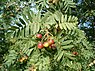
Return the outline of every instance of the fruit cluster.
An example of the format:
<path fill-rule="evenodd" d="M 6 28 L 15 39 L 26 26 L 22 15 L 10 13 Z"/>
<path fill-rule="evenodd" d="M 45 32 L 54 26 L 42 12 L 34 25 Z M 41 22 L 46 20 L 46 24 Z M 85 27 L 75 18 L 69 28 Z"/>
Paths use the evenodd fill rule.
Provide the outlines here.
<path fill-rule="evenodd" d="M 42 43 L 43 42 L 39 42 L 37 46 L 40 50 L 41 49 L 45 47 L 55 48 L 56 47 L 54 43 L 55 43 L 53 39 L 49 39 L 49 40 Z M 38 34 L 35 36 L 39 39 L 43 38 L 42 37 L 42 34 Z"/>
<path fill-rule="evenodd" d="M 21 63 L 29 58 L 26 56 L 23 57 L 19 60 Z"/>

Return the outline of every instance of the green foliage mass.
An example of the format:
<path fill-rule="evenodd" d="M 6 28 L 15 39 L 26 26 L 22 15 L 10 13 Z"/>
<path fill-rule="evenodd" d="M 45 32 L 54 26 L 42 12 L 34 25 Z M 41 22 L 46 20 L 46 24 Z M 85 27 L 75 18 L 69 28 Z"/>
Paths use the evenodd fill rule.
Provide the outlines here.
<path fill-rule="evenodd" d="M 95 52 L 92 50 L 94 50 L 92 46 L 87 40 L 85 36 L 85 33 L 77 27 L 78 23 L 78 19 L 76 16 L 72 15 L 72 8 L 76 8 L 75 3 L 71 0 L 65 1 L 67 0 L 61 0 L 57 3 L 59 4 L 51 4 L 51 5 L 47 3 L 47 0 L 43 1 L 43 0 L 33 2 L 37 5 L 36 9 L 37 8 L 39 12 L 35 13 L 28 8 L 26 8 L 21 15 L 17 20 L 18 21 L 14 24 L 16 25 L 10 25 L 12 26 L 8 27 L 6 34 L 6 39 L 9 40 L 10 44 L 10 46 L 7 54 L 4 55 L 4 61 L 1 68 L 1 71 L 7 70 L 10 71 L 92 71 L 90 70 L 94 71 L 94 65 L 93 63 L 90 67 L 89 65 L 94 59 L 95 58 L 94 54 Z M 52 49 L 49 47 L 41 49 L 39 49 L 37 48 L 37 44 L 40 42 L 44 42 L 48 40 L 50 38 L 54 39 L 56 48 Z M 36 38 L 36 34 L 37 34 L 40 33 L 44 36 L 43 37 L 41 40 Z M 41 11 L 46 8 L 47 12 L 43 13 Z M 47 4 L 49 7 L 48 9 L 46 6 Z M 78 54 L 74 54 L 75 51 Z"/>

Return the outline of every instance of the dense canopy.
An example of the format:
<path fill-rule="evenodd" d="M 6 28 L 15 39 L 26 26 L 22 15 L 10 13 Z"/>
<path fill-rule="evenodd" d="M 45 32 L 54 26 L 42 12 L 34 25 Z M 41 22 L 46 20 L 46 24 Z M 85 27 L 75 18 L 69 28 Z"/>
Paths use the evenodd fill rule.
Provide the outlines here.
<path fill-rule="evenodd" d="M 0 53 L 0 71 L 94 71 L 95 69 L 95 65 L 94 67 L 95 61 L 95 13 L 95 0 L 1 0 L 0 5 Z"/>

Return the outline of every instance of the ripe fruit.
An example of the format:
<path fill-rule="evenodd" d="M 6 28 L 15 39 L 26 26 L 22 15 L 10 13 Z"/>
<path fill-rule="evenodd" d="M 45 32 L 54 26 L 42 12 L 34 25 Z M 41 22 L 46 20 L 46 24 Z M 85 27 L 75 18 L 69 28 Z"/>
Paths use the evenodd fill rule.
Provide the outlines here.
<path fill-rule="evenodd" d="M 50 46 L 49 45 L 49 43 L 48 42 L 44 42 L 43 46 L 46 47 Z"/>
<path fill-rule="evenodd" d="M 41 43 L 38 43 L 38 47 L 39 49 L 43 48 L 43 43 L 39 42 Z"/>
<path fill-rule="evenodd" d="M 74 55 L 78 55 L 78 52 L 73 52 Z"/>
<path fill-rule="evenodd" d="M 48 41 L 49 45 L 54 44 L 54 40 L 52 39 L 51 39 Z"/>
<path fill-rule="evenodd" d="M 40 39 L 42 38 L 42 34 L 37 34 L 36 37 Z"/>

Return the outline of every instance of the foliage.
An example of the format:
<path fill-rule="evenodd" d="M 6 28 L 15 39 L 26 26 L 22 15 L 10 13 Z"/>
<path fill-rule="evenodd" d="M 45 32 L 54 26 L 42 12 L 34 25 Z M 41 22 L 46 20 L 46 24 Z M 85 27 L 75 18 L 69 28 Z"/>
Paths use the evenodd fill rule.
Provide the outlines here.
<path fill-rule="evenodd" d="M 21 10 L 25 10 L 21 7 L 22 4 L 24 8 L 25 6 L 25 4 L 23 4 L 25 1 L 20 2 L 20 0 L 16 1 L 16 0 L 9 1 L 11 0 L 1 0 L 0 3 L 0 65 L 2 63 L 2 59 L 3 55 L 7 53 L 10 43 L 10 41 L 9 43 L 5 36 L 6 34 L 7 29 L 11 26 L 9 25 L 12 25 L 15 21 L 16 20 L 18 15 L 23 11 Z"/>
<path fill-rule="evenodd" d="M 77 27 L 78 23 L 78 19 L 76 16 L 72 15 L 72 8 L 75 8 L 75 3 L 71 0 L 65 1 L 67 0 L 62 0 L 58 1 L 58 4 L 50 4 L 48 5 L 47 1 L 39 0 L 40 1 L 35 1 L 39 10 L 39 12 L 35 13 L 28 8 L 26 8 L 21 15 L 17 20 L 14 25 L 9 26 L 6 33 L 6 39 L 10 41 L 10 45 L 8 52 L 10 53 L 5 54 L 4 59 L 3 65 L 2 66 L 1 71 L 7 70 L 11 71 L 15 70 L 13 71 L 90 71 L 94 69 L 93 63 L 91 66 L 91 69 L 89 65 L 93 60 L 95 56 L 94 55 L 94 50 L 91 45 L 87 40 L 85 36 L 84 32 Z M 43 49 L 38 49 L 37 46 L 38 43 L 41 42 L 43 43 L 49 40 L 50 39 L 54 39 L 55 43 L 54 42 L 55 48 L 50 48 L 50 46 L 42 48 Z M 37 39 L 35 35 L 39 33 L 43 35 L 42 39 Z M 45 7 L 47 11 L 48 12 L 42 13 L 42 12 Z M 48 9 L 46 6 L 47 4 L 49 7 Z M 76 54 L 73 53 L 77 52 L 76 53 Z M 62 8 L 63 10 L 60 9 Z M 40 5 L 42 6 L 39 6 Z"/>
<path fill-rule="evenodd" d="M 82 0 L 81 2 L 77 4 L 76 13 L 76 14 L 79 19 L 80 26 L 81 25 L 83 25 L 85 23 L 90 27 L 82 27 L 81 29 L 85 31 L 88 38 L 89 39 L 92 41 L 95 41 L 95 23 L 94 25 L 95 19 L 95 10 L 94 5 L 95 7 L 95 1 L 93 0 Z M 87 23 L 87 22 L 90 22 L 89 26 Z"/>

